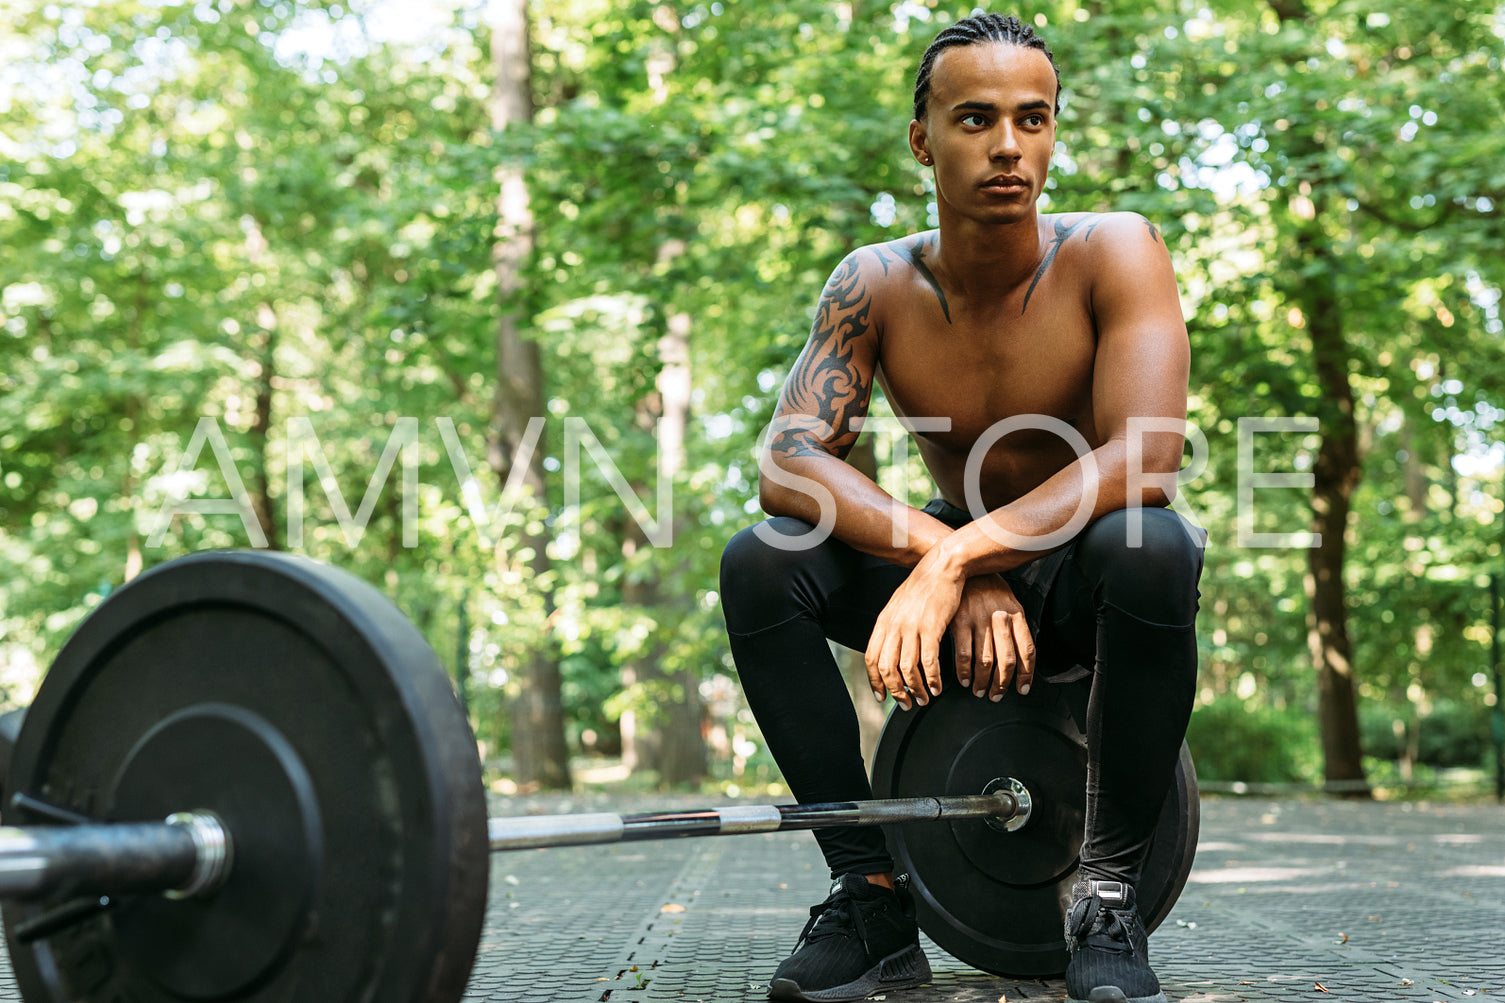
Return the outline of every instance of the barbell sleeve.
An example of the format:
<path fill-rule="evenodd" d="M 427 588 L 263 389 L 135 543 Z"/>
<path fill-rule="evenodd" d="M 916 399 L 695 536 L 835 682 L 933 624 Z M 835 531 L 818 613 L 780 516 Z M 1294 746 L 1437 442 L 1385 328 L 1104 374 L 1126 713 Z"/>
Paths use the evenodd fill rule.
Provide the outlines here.
<path fill-rule="evenodd" d="M 694 810 L 632 814 L 594 813 L 563 814 L 490 818 L 488 824 L 490 849 L 495 852 L 543 847 L 602 844 L 652 839 L 697 837 L 762 832 L 804 830 L 834 826 L 870 826 L 904 822 L 987 818 L 1012 820 L 1028 809 L 1028 799 L 1007 790 L 979 795 L 898 798 L 816 804 L 768 805 L 740 805 Z"/>
<path fill-rule="evenodd" d="M 135 891 L 163 891 L 177 898 L 200 894 L 219 885 L 230 866 L 230 845 L 223 826 L 209 813 L 187 812 L 160 823 L 97 823 L 58 826 L 0 827 L 0 899 L 32 899 L 71 894 L 112 894 Z"/>

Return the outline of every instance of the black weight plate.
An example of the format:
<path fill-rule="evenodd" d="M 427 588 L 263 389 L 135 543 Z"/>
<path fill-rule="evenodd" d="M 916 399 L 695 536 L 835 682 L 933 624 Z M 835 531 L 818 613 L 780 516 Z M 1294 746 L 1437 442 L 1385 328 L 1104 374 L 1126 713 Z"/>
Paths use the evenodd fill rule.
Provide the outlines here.
<path fill-rule="evenodd" d="M 484 797 L 474 742 L 443 669 L 416 629 L 378 591 L 346 573 L 300 558 L 263 551 L 196 554 L 158 567 L 113 594 L 71 637 L 37 693 L 13 752 L 5 789 L 88 817 L 120 821 L 157 820 L 172 812 L 206 808 L 224 819 L 235 846 L 235 862 L 224 886 L 204 898 L 172 901 L 155 894 L 125 895 L 111 908 L 42 940 L 21 944 L 13 934 L 16 924 L 45 913 L 60 903 L 7 901 L 3 908 L 12 965 L 27 1000 L 178 1000 L 438 1003 L 460 999 L 473 961 L 484 913 L 489 865 Z M 48 822 L 8 801 L 6 824 Z"/>
<path fill-rule="evenodd" d="M 927 706 L 890 714 L 875 752 L 872 782 L 876 797 L 980 794 L 993 778 L 1012 777 L 1024 782 L 1034 800 L 1030 823 L 1015 832 L 1001 831 L 980 820 L 910 823 L 885 828 L 897 869 L 910 874 L 921 928 L 944 950 L 975 968 L 1002 975 L 1034 977 L 1062 973 L 1069 958 L 1063 932 L 1064 911 L 1078 870 L 1085 815 L 1085 685 L 1059 687 L 1040 683 L 1025 698 L 1013 693 L 999 703 L 982 700 L 953 684 Z M 1153 930 L 1169 912 L 1187 879 L 1195 849 L 1199 818 L 1195 775 L 1184 744 L 1177 776 L 1162 813 L 1137 892 L 1146 929 Z"/>

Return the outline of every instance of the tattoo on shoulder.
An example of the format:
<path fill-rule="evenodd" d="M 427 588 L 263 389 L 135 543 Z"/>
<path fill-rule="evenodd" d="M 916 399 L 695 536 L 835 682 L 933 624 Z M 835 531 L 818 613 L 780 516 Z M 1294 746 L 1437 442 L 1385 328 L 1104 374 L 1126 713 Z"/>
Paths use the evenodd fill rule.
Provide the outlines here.
<path fill-rule="evenodd" d="M 1154 224 L 1149 219 L 1145 218 L 1141 220 L 1147 228 L 1151 237 L 1156 243 L 1160 243 L 1161 239 L 1158 231 Z"/>
<path fill-rule="evenodd" d="M 1086 233 L 1090 237 L 1091 229 L 1097 226 L 1098 216 L 1087 216 L 1070 223 L 1058 219 L 1053 221 L 1054 232 L 1046 252 L 1026 292 L 1021 310 L 1021 315 L 1026 311 L 1032 294 L 1039 282 L 1054 260 L 1061 246 L 1077 231 L 1090 221 L 1092 225 Z"/>
<path fill-rule="evenodd" d="M 934 246 L 934 237 L 928 235 L 920 238 L 912 247 L 907 248 L 908 256 L 912 265 L 928 283 L 935 293 L 947 322 L 951 323 L 949 308 L 944 292 L 939 283 L 925 261 L 925 253 Z"/>
<path fill-rule="evenodd" d="M 825 452 L 815 444 L 822 441 L 839 457 L 844 457 L 858 437 L 849 427 L 851 417 L 868 402 L 872 381 L 865 381 L 854 363 L 854 343 L 869 332 L 872 298 L 854 257 L 848 257 L 834 273 L 822 293 L 809 342 L 785 384 L 780 410 L 785 413 L 784 427 L 772 434 L 767 448 L 782 456 L 813 455 Z"/>

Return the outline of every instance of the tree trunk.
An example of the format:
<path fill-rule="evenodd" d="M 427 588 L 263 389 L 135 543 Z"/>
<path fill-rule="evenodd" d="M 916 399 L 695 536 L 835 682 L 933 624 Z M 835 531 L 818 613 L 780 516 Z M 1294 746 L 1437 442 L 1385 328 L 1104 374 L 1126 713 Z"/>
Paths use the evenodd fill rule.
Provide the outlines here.
<path fill-rule="evenodd" d="M 1408 503 L 1403 518 L 1407 523 L 1420 521 L 1427 513 L 1430 482 L 1425 463 L 1421 454 L 1422 442 L 1416 431 L 1412 420 L 1408 416 L 1400 431 L 1400 444 L 1405 453 L 1403 469 L 1404 493 Z"/>
<path fill-rule="evenodd" d="M 262 338 L 258 360 L 259 366 L 255 398 L 255 413 L 250 435 L 254 453 L 251 492 L 252 509 L 264 534 L 270 549 L 283 549 L 273 507 L 268 472 L 268 448 L 272 425 L 273 381 L 275 375 L 276 317 L 270 305 L 263 303 L 259 309 Z"/>
<path fill-rule="evenodd" d="M 132 393 L 125 402 L 126 418 L 129 427 L 125 457 L 125 470 L 122 486 L 122 494 L 131 510 L 135 507 L 137 485 L 133 467 L 135 449 L 140 440 L 141 399 Z M 134 351 L 140 348 L 142 331 L 146 322 L 149 308 L 147 298 L 148 280 L 144 265 L 137 275 L 136 302 L 128 335 L 130 348 Z M 129 582 L 143 571 L 144 559 L 141 539 L 137 531 L 134 516 L 128 519 L 125 561 L 123 571 L 123 582 Z"/>
<path fill-rule="evenodd" d="M 663 636 L 693 610 L 676 608 L 664 593 L 661 574 L 657 570 L 624 586 L 624 602 L 639 607 L 657 620 L 656 638 L 645 657 L 633 660 L 623 667 L 623 685 L 646 683 L 655 706 L 644 717 L 629 709 L 621 718 L 624 763 L 630 767 L 657 770 L 661 784 L 676 786 L 696 784 L 707 774 L 707 761 L 703 727 L 705 711 L 699 690 L 699 677 L 692 667 L 666 674 L 662 666 Z M 645 426 L 658 432 L 658 478 L 673 483 L 686 466 L 685 441 L 688 424 L 692 384 L 690 361 L 691 318 L 684 314 L 672 314 L 658 346 L 661 366 L 655 393 L 642 412 Z M 624 556 L 648 542 L 634 523 Z"/>
<path fill-rule="evenodd" d="M 542 362 L 538 343 L 523 337 L 522 319 L 527 313 L 522 271 L 533 249 L 533 223 L 525 178 L 520 168 L 499 168 L 498 220 L 494 256 L 501 311 L 497 327 L 497 380 L 488 458 L 501 486 L 506 485 L 530 418 L 544 415 Z M 519 696 L 510 705 L 515 779 L 523 787 L 568 788 L 571 784 L 564 730 L 560 670 L 553 644 L 545 630 L 534 649 L 521 654 L 518 669 Z M 530 44 L 526 0 L 492 0 L 491 46 L 496 75 L 492 104 L 492 125 L 497 131 L 532 120 Z M 500 553 L 499 560 L 528 569 L 534 588 L 548 589 L 550 565 L 545 532 L 527 532 L 525 521 L 515 553 Z M 522 482 L 533 504 L 548 504 L 542 440 L 530 455 Z M 555 609 L 552 593 L 544 593 L 544 612 L 547 623 Z"/>
<path fill-rule="evenodd" d="M 275 309 L 269 301 L 261 301 L 256 308 L 256 325 L 260 332 L 260 343 L 256 347 L 257 372 L 254 419 L 249 434 L 254 453 L 254 463 L 251 481 L 251 507 L 270 549 L 283 549 L 274 513 L 268 471 L 268 448 L 272 422 L 273 388 L 278 319 Z M 252 215 L 245 243 L 246 258 L 254 270 L 266 267 L 268 245 L 259 219 Z"/>
<path fill-rule="evenodd" d="M 1323 225 L 1334 204 L 1332 181 L 1318 165 L 1295 170 L 1287 191 L 1289 222 L 1295 233 L 1295 260 L 1280 265 L 1285 273 L 1299 277 L 1288 294 L 1303 311 L 1311 342 L 1313 363 L 1319 394 L 1320 443 L 1314 469 L 1311 530 L 1320 536 L 1319 545 L 1309 550 L 1305 589 L 1308 600 L 1308 647 L 1318 675 L 1319 713 L 1325 779 L 1337 792 L 1361 798 L 1370 796 L 1363 770 L 1357 714 L 1357 688 L 1347 623 L 1345 574 L 1346 529 L 1353 495 L 1361 475 L 1355 400 L 1349 376 L 1350 353 L 1345 337 L 1336 279 L 1341 263 Z M 1327 149 L 1312 120 L 1303 120 L 1293 129 L 1289 154 L 1294 164 L 1320 165 Z M 1306 0 L 1269 0 L 1282 26 L 1290 25 L 1300 32 L 1309 16 Z"/>
<path fill-rule="evenodd" d="M 1338 267 L 1336 256 L 1314 221 L 1298 235 L 1298 261 L 1316 265 L 1298 293 L 1307 319 L 1318 386 L 1322 397 L 1320 443 L 1314 469 L 1312 531 L 1320 536 L 1320 544 L 1308 551 L 1309 570 L 1305 582 L 1309 603 L 1308 644 L 1318 676 L 1320 726 L 1323 746 L 1325 780 L 1341 793 L 1367 798 L 1357 716 L 1357 688 L 1347 623 L 1344 572 L 1346 556 L 1346 532 L 1352 497 L 1361 476 L 1354 397 L 1348 375 L 1349 357 L 1333 275 Z"/>

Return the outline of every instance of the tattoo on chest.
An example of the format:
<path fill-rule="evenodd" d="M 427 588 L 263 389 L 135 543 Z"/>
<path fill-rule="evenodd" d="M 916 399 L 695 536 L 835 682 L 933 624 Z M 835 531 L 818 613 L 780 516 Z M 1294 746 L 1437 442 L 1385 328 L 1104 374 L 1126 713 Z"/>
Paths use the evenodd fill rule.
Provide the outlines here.
<path fill-rule="evenodd" d="M 926 252 L 934 248 L 934 236 L 923 236 L 911 247 L 906 248 L 906 252 L 913 266 L 927 282 L 935 292 L 948 324 L 952 322 L 949 307 L 944 292 L 936 278 L 925 261 Z"/>
<path fill-rule="evenodd" d="M 849 258 L 833 273 L 820 298 L 809 344 L 786 381 L 781 408 L 784 427 L 775 431 L 768 444 L 772 451 L 783 456 L 812 455 L 824 452 L 814 444 L 821 440 L 839 457 L 845 457 L 858 435 L 848 427 L 850 418 L 865 405 L 871 389 L 854 364 L 854 342 L 869 331 L 872 298 L 854 260 Z M 810 415 L 827 427 L 821 428 L 814 422 L 801 420 Z"/>
<path fill-rule="evenodd" d="M 1097 217 L 1084 217 L 1068 224 L 1061 220 L 1052 221 L 1055 231 L 1044 256 L 1026 292 L 1021 310 L 1021 315 L 1026 311 L 1033 292 L 1043 276 L 1054 260 L 1061 247 L 1071 236 L 1085 225 L 1090 223 L 1084 235 L 1084 240 L 1090 238 L 1091 231 L 1096 228 L 1098 222 Z"/>

